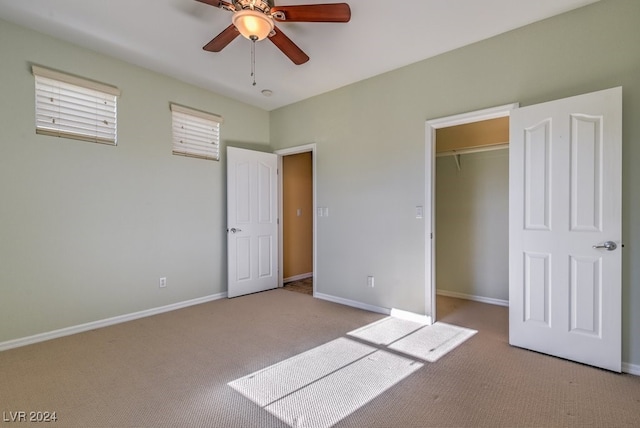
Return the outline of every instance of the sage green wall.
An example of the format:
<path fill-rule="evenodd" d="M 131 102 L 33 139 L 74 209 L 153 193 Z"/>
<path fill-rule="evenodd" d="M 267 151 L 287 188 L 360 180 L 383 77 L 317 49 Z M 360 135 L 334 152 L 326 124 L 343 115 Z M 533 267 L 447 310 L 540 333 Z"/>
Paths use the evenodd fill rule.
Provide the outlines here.
<path fill-rule="evenodd" d="M 279 149 L 313 142 L 317 143 L 317 205 L 329 207 L 330 217 L 318 218 L 317 291 L 374 305 L 424 312 L 425 268 L 425 224 L 414 216 L 415 205 L 425 205 L 425 120 L 516 102 L 524 106 L 617 86 L 624 86 L 623 171 L 623 238 L 626 244 L 623 257 L 623 361 L 640 366 L 640 174 L 640 48 L 640 0 L 603 0 L 592 5 L 340 89 L 271 112 L 271 143 Z M 366 275 L 376 275 L 375 288 L 366 288 Z"/>
<path fill-rule="evenodd" d="M 0 342 L 111 317 L 226 292 L 226 183 L 224 162 L 214 162 L 171 155 L 171 123 L 169 101 L 223 115 L 222 141 L 268 148 L 269 130 L 269 113 L 157 74 L 95 53 L 0 20 L 0 300 Z M 30 71 L 30 62 L 115 85 L 123 91 L 118 106 L 118 147 L 36 135 L 34 128 L 34 81 Z M 167 277 L 168 286 L 161 290 L 158 286 L 159 277 Z"/>
<path fill-rule="evenodd" d="M 436 157 L 436 282 L 438 291 L 445 291 L 479 297 L 508 301 L 509 218 L 508 207 L 509 183 L 509 152 L 505 149 L 500 150 L 460 155 L 460 170 L 452 156 Z"/>

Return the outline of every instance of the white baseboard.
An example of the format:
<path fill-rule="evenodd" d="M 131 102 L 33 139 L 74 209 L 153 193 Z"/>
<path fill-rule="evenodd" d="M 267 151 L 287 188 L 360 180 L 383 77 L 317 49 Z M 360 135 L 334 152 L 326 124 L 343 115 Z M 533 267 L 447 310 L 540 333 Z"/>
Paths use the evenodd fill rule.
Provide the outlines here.
<path fill-rule="evenodd" d="M 288 277 L 283 279 L 283 283 L 294 282 L 292 281 L 297 281 L 313 277 L 313 272 L 308 272 L 310 273 L 305 273 Z"/>
<path fill-rule="evenodd" d="M 436 293 L 443 296 L 457 298 L 474 301 L 501 306 L 508 307 L 509 305 L 509 300 L 504 300 L 472 295 L 444 290 L 437 290 Z"/>
<path fill-rule="evenodd" d="M 199 304 L 226 298 L 228 293 L 224 292 L 216 294 L 181 302 L 128 314 L 78 325 L 8 341 L 0 342 L 0 352 L 6 350 L 20 347 L 74 334 L 96 329 L 155 315 Z M 315 293 L 314 297 L 324 300 L 381 314 L 390 315 L 391 309 L 380 307 L 321 293 Z M 508 301 L 487 298 L 446 291 L 438 289 L 437 294 L 445 296 L 459 298 L 504 306 L 508 306 Z M 633 375 L 640 376 L 640 365 L 622 362 L 622 372 Z"/>
<path fill-rule="evenodd" d="M 324 300 L 360 309 L 365 310 L 372 312 L 390 315 L 391 310 L 390 309 L 367 304 L 360 302 L 342 298 L 334 296 L 315 292 L 314 297 Z"/>
<path fill-rule="evenodd" d="M 113 325 L 163 313 L 187 307 L 212 301 L 222 299 L 227 297 L 227 292 L 216 294 L 181 302 L 128 314 L 69 327 L 12 340 L 0 342 L 0 351 L 16 348 L 49 340 L 70 335 Z"/>
<path fill-rule="evenodd" d="M 622 372 L 637 376 L 640 376 L 640 365 L 635 365 L 630 363 L 622 362 Z"/>

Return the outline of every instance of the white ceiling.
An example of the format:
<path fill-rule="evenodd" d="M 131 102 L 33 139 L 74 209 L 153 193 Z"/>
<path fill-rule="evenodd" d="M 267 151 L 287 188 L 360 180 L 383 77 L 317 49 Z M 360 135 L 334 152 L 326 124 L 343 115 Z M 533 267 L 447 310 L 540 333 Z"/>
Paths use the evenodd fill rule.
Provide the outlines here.
<path fill-rule="evenodd" d="M 258 42 L 256 49 L 256 86 L 252 86 L 250 74 L 250 41 L 239 36 L 220 53 L 205 52 L 202 47 L 230 24 L 232 13 L 191 0 L 0 0 L 0 18 L 176 78 L 264 109 L 270 110 L 365 79 L 594 2 L 599 0 L 347 0 L 351 7 L 352 17 L 350 23 L 277 23 L 278 27 L 309 55 L 310 61 L 297 67 L 268 40 Z M 276 0 L 276 5 L 331 3 L 335 0 Z M 274 95 L 267 97 L 261 94 L 262 89 L 271 89 Z"/>

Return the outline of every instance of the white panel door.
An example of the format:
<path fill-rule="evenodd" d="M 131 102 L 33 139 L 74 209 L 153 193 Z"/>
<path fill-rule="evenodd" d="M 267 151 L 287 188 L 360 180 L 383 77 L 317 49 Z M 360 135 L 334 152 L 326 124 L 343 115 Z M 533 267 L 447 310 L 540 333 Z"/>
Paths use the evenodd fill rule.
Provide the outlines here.
<path fill-rule="evenodd" d="M 275 288 L 279 285 L 277 269 L 278 261 L 277 176 L 277 155 L 230 147 L 227 150 L 227 219 L 228 259 L 228 298 Z"/>
<path fill-rule="evenodd" d="M 622 88 L 608 90 L 517 109 L 510 114 L 510 221 L 509 340 L 512 345 L 620 372 L 621 366 L 621 146 L 622 121 Z"/>

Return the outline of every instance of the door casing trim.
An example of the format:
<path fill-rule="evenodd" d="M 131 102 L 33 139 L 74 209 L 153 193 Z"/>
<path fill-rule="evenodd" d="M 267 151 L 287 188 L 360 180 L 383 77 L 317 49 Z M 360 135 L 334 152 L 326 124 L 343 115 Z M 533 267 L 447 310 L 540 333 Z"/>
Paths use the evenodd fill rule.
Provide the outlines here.
<path fill-rule="evenodd" d="M 317 278 L 317 230 L 316 187 L 317 183 L 316 176 L 316 143 L 302 145 L 273 151 L 278 157 L 278 216 L 280 221 L 283 218 L 283 182 L 282 165 L 284 156 L 297 154 L 311 152 L 312 156 L 312 199 L 313 227 L 312 236 L 313 242 L 312 255 L 313 259 L 312 263 L 313 271 L 313 295 L 316 296 Z M 278 288 L 283 286 L 284 263 L 283 244 L 283 223 L 279 221 L 279 225 L 278 237 L 280 245 L 278 251 Z"/>
<path fill-rule="evenodd" d="M 436 129 L 466 124 L 486 120 L 509 116 L 511 111 L 519 107 L 519 103 L 512 103 L 484 109 L 428 120 L 425 125 L 425 215 L 425 315 L 430 316 L 432 324 L 436 321 L 436 303 L 435 262 L 435 163 Z"/>

